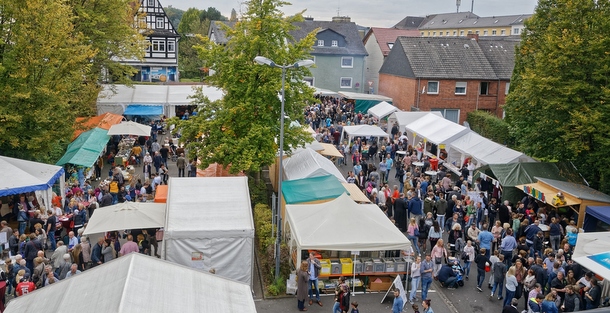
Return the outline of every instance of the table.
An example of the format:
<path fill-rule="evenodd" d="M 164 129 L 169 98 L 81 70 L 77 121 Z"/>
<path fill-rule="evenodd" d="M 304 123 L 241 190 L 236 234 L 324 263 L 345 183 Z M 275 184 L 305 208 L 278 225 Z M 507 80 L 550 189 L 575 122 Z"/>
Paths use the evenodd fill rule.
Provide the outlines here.
<path fill-rule="evenodd" d="M 63 215 L 58 217 L 58 219 L 62 227 L 66 229 L 66 234 L 70 232 L 72 230 L 71 223 L 73 214 L 69 214 L 67 215 Z M 61 233 L 61 230 L 58 230 L 57 233 Z"/>
<path fill-rule="evenodd" d="M 421 167 L 425 164 L 422 162 L 412 162 L 412 165 L 417 167 Z"/>
<path fill-rule="evenodd" d="M 436 171 L 426 171 L 425 174 L 431 177 L 433 182 L 436 182 L 437 180 L 437 176 L 438 172 Z"/>
<path fill-rule="evenodd" d="M 396 155 L 397 161 L 399 164 L 406 155 L 406 151 L 399 150 L 401 151 L 396 151 Z"/>

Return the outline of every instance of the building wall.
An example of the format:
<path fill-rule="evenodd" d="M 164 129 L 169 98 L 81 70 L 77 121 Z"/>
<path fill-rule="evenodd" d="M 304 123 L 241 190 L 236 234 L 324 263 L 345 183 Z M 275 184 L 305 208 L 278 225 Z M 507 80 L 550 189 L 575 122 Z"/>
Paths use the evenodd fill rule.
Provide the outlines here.
<path fill-rule="evenodd" d="M 335 91 L 363 92 L 365 83 L 364 78 L 364 69 L 365 65 L 364 56 L 356 56 L 318 55 L 314 55 L 316 66 L 309 69 L 310 70 L 314 79 L 313 85 L 318 88 L 326 89 Z M 342 57 L 353 57 L 352 67 L 348 68 L 342 67 Z M 341 87 L 341 77 L 347 78 L 351 77 L 352 79 L 351 87 Z"/>
<path fill-rule="evenodd" d="M 383 64 L 384 58 L 383 54 L 380 48 L 374 33 L 372 33 L 365 44 L 365 48 L 369 54 L 366 58 L 365 83 L 364 93 L 368 93 L 379 94 L 379 70 Z M 369 83 L 372 82 L 372 85 Z"/>
<path fill-rule="evenodd" d="M 402 110 L 411 111 L 411 107 L 418 107 L 420 111 L 443 110 L 459 110 L 459 118 L 458 123 L 463 123 L 467 118 L 467 114 L 478 109 L 487 111 L 501 118 L 503 114 L 502 106 L 505 104 L 507 85 L 508 81 L 454 80 L 434 80 L 407 78 L 384 74 L 380 74 L 380 94 L 393 98 L 395 105 Z M 456 83 L 466 83 L 466 94 L 456 94 Z M 428 82 L 438 82 L 438 93 L 431 93 L 428 86 Z M 480 94 L 481 81 L 488 83 L 488 90 L 487 95 Z M 418 99 L 418 90 L 420 93 Z"/>

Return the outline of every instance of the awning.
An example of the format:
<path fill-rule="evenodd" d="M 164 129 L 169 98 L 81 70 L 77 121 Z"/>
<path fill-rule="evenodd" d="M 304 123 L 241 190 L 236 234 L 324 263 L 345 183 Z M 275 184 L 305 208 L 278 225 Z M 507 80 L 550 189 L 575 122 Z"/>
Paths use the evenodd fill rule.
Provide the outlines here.
<path fill-rule="evenodd" d="M 76 119 L 74 137 L 73 135 L 73 140 L 77 138 L 81 134 L 85 131 L 89 130 L 96 127 L 107 130 L 113 125 L 120 123 L 123 119 L 125 118 L 121 115 L 110 113 L 105 113 L 100 115 L 92 117 L 81 117 Z"/>
<path fill-rule="evenodd" d="M 585 220 L 583 226 L 584 230 L 588 232 L 596 230 L 597 222 L 598 220 L 610 225 L 610 206 L 586 206 L 586 213 Z"/>
<path fill-rule="evenodd" d="M 124 115 L 137 115 L 154 116 L 158 116 L 163 115 L 163 106 L 159 105 L 129 105 L 125 110 L 123 114 Z"/>
<path fill-rule="evenodd" d="M 154 201 L 156 203 L 166 203 L 167 201 L 167 199 L 168 185 L 158 185 L 155 190 L 155 194 Z"/>
<path fill-rule="evenodd" d="M 66 152 L 56 164 L 57 165 L 73 164 L 86 167 L 90 167 L 95 163 L 102 152 L 103 152 L 110 137 L 107 134 L 107 130 L 95 128 L 83 133 L 74 141 L 69 145 Z"/>
<path fill-rule="evenodd" d="M 321 176 L 287 181 L 282 182 L 282 193 L 284 200 L 287 204 L 292 204 L 303 203 L 321 200 L 334 199 L 345 193 L 345 190 L 337 178 L 332 175 L 325 176 Z M 321 186 L 325 186 L 322 189 Z"/>
<path fill-rule="evenodd" d="M 555 189 L 539 182 L 533 183 L 514 186 L 521 190 L 525 193 L 529 195 L 542 202 L 552 205 L 552 200 L 555 195 L 560 191 L 563 193 L 566 204 L 561 206 L 581 205 L 581 201 L 574 197 L 561 190 Z"/>
<path fill-rule="evenodd" d="M 108 135 L 128 135 L 147 136 L 151 136 L 151 126 L 145 125 L 131 121 L 127 121 L 119 124 L 114 125 L 110 127 L 108 131 Z"/>
<path fill-rule="evenodd" d="M 324 143 L 320 143 L 320 144 L 323 148 L 323 150 L 319 153 L 325 156 L 335 157 L 339 157 L 339 158 L 343 157 L 343 156 L 335 146 L 331 144 Z"/>
<path fill-rule="evenodd" d="M 369 203 L 371 202 L 369 198 L 364 194 L 356 184 L 350 183 L 345 183 L 342 183 L 343 186 L 353 201 L 361 203 Z"/>
<path fill-rule="evenodd" d="M 605 279 L 610 279 L 610 232 L 598 232 L 582 233 L 582 232 L 578 234 L 577 241 L 572 258 L 577 263 L 599 275 Z"/>
<path fill-rule="evenodd" d="M 52 187 L 55 182 L 64 174 L 64 169 L 59 166 L 18 159 L 2 156 L 0 156 L 0 171 L 3 173 L 0 176 L 0 196 L 4 196 L 41 190 L 46 190 Z"/>
<path fill-rule="evenodd" d="M 388 102 L 383 101 L 372 107 L 366 112 L 371 115 L 372 115 L 378 119 L 381 119 L 395 112 L 400 110 Z"/>
<path fill-rule="evenodd" d="M 115 230 L 136 229 L 157 228 L 164 227 L 165 223 L 167 205 L 163 203 L 128 202 L 118 204 L 100 208 L 95 210 L 88 223 L 83 234 L 85 235 L 102 233 Z"/>

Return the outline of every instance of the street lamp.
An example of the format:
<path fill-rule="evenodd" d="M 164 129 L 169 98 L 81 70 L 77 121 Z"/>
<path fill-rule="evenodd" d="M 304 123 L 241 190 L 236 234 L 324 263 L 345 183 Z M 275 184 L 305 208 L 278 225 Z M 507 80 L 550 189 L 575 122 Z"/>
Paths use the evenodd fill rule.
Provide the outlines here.
<path fill-rule="evenodd" d="M 282 70 L 281 100 L 280 125 L 279 159 L 278 182 L 278 189 L 277 216 L 277 223 L 276 250 L 275 278 L 278 279 L 280 274 L 280 265 L 281 221 L 281 217 L 280 210 L 282 202 L 282 180 L 283 168 L 282 164 L 284 140 L 284 120 L 285 116 L 284 112 L 285 102 L 285 78 L 287 69 L 296 69 L 300 67 L 310 67 L 315 63 L 311 60 L 301 60 L 291 64 L 279 65 L 267 58 L 262 56 L 257 56 L 253 59 L 257 64 L 262 65 L 279 68 Z"/>

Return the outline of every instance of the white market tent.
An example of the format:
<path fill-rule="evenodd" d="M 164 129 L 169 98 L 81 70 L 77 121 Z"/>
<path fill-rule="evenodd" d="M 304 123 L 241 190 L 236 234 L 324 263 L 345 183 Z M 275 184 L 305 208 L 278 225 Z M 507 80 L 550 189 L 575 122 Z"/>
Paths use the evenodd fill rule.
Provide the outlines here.
<path fill-rule="evenodd" d="M 315 87 L 314 95 L 325 96 L 339 97 L 339 93 L 329 90 Z"/>
<path fill-rule="evenodd" d="M 101 313 L 114 312 L 118 313 L 147 312 L 239 312 L 252 313 L 257 312 L 251 292 L 250 286 L 223 278 L 217 275 L 196 271 L 180 265 L 137 253 L 132 253 L 35 291 L 27 295 L 11 300 L 4 312 L 8 313 L 27 312 L 68 312 L 75 308 L 86 308 L 85 311 L 91 313 Z"/>
<path fill-rule="evenodd" d="M 383 101 L 378 104 L 369 109 L 368 109 L 367 113 L 371 115 L 372 115 L 378 119 L 381 119 L 397 111 L 399 111 L 399 109 L 394 106 L 386 101 Z"/>
<path fill-rule="evenodd" d="M 448 144 L 469 132 L 469 129 L 435 114 L 429 113 L 422 117 L 405 126 L 405 130 L 409 139 L 409 141 L 415 144 L 419 139 L 417 138 L 423 138 L 432 143 L 437 145 L 442 144 Z"/>
<path fill-rule="evenodd" d="M 409 241 L 375 204 L 357 204 L 345 193 L 336 199 L 326 203 L 310 204 L 286 205 L 286 211 L 291 237 L 290 245 L 296 248 L 297 256 L 301 256 L 301 250 L 316 249 L 334 251 L 369 251 L 392 250 L 407 250 L 411 245 Z"/>
<path fill-rule="evenodd" d="M 353 141 L 354 138 L 359 137 L 367 138 L 371 137 L 382 138 L 387 138 L 390 136 L 385 132 L 380 127 L 372 125 L 364 124 L 363 125 L 343 126 L 343 131 L 341 135 L 341 143 L 347 134 L 349 137 L 349 142 Z"/>
<path fill-rule="evenodd" d="M 84 231 L 84 235 L 104 233 L 110 231 L 130 229 L 160 228 L 165 226 L 166 209 L 167 205 L 164 203 L 140 202 L 126 202 L 96 209 L 90 219 Z"/>
<path fill-rule="evenodd" d="M 204 85 L 135 85 L 131 86 L 121 85 L 104 85 L 102 91 L 98 94 L 97 105 L 98 115 L 108 112 L 116 114 L 123 114 L 129 106 L 161 107 L 164 115 L 171 117 L 175 117 L 175 107 L 191 105 L 193 99 L 189 98 L 194 95 L 196 88 L 201 88 L 202 92 L 212 101 L 221 99 L 224 95 L 223 91 L 215 87 Z"/>
<path fill-rule="evenodd" d="M 317 152 L 310 148 L 299 149 L 299 150 L 289 157 L 284 159 L 282 163 L 284 168 L 283 175 L 285 180 L 293 180 L 305 178 L 333 175 L 338 178 L 342 182 L 346 182 L 346 181 L 342 174 L 333 163 L 333 162 L 328 159 Z"/>
<path fill-rule="evenodd" d="M 108 136 L 117 135 L 128 135 L 147 136 L 151 136 L 151 126 L 145 125 L 131 121 L 123 121 L 123 122 L 111 126 L 108 131 Z"/>
<path fill-rule="evenodd" d="M 53 194 L 52 187 L 57 181 L 59 181 L 62 198 L 64 194 L 65 173 L 63 167 L 2 156 L 0 156 L 0 171 L 3 175 L 0 175 L 0 197 L 5 196 L 19 194 L 33 191 L 37 193 L 37 197 L 43 199 L 46 207 L 50 207 Z"/>
<path fill-rule="evenodd" d="M 473 131 L 469 132 L 449 144 L 448 153 L 448 162 L 458 161 L 456 164 L 462 164 L 466 158 L 470 156 L 474 158 L 478 166 L 483 166 L 489 164 L 504 164 L 526 162 L 533 162 L 533 159 L 518 151 L 513 150 L 497 143 L 482 136 Z"/>
<path fill-rule="evenodd" d="M 604 278 L 606 280 L 610 280 L 610 232 L 590 232 L 586 233 L 580 232 L 577 237 L 577 241 L 572 258 L 576 262 Z"/>
<path fill-rule="evenodd" d="M 247 176 L 234 177 L 170 178 L 167 199 L 168 210 L 167 210 L 162 251 L 162 257 L 169 261 L 207 271 L 214 268 L 218 275 L 252 285 L 254 225 L 251 207 Z"/>
<path fill-rule="evenodd" d="M 395 122 L 399 124 L 399 131 L 403 133 L 405 132 L 405 126 L 429 114 L 433 114 L 439 117 L 443 117 L 441 113 L 437 111 L 422 111 L 410 112 L 401 111 L 392 113 L 388 117 L 388 128 L 387 130 L 390 134 L 391 129 Z"/>

